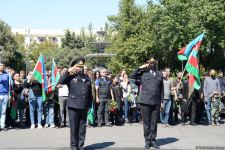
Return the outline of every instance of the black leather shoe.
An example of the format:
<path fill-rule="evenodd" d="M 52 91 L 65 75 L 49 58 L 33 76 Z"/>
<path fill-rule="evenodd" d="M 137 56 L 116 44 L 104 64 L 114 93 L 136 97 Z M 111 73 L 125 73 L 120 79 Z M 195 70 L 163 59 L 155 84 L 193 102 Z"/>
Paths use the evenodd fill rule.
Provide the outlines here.
<path fill-rule="evenodd" d="M 151 146 L 156 149 L 160 149 L 161 148 L 157 145 L 155 141 L 153 141 L 152 143 L 151 141 Z"/>
<path fill-rule="evenodd" d="M 145 144 L 144 150 L 145 149 L 150 149 L 151 145 L 149 144 Z"/>

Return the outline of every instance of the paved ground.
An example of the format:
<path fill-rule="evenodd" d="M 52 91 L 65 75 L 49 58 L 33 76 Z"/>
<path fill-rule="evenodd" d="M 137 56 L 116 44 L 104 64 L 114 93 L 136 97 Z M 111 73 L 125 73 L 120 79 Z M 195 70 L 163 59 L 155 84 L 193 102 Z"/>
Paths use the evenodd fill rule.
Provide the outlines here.
<path fill-rule="evenodd" d="M 195 127 L 189 125 L 183 126 L 179 125 L 167 128 L 163 128 L 159 123 L 158 130 L 158 143 L 162 149 L 194 149 L 198 146 L 205 146 L 209 148 L 225 149 L 225 124 L 218 126 L 207 126 L 199 125 Z M 0 149 L 33 149 L 68 149 L 69 145 L 69 128 L 57 129 L 56 128 L 52 129 L 48 128 L 49 129 L 36 129 L 32 130 L 28 129 L 12 129 L 6 132 L 0 132 Z M 85 144 L 86 149 L 142 149 L 144 145 L 143 132 L 141 124 L 133 124 L 126 126 L 109 127 L 95 128 L 87 128 L 87 136 Z"/>

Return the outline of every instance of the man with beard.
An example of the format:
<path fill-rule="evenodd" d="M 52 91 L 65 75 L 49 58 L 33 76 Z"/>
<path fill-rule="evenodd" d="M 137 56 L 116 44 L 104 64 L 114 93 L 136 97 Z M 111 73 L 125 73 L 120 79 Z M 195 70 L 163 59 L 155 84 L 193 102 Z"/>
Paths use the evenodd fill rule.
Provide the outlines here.
<path fill-rule="evenodd" d="M 157 71 L 156 70 L 156 62 L 154 58 L 152 57 L 147 63 L 134 70 L 135 71 L 131 74 L 131 78 L 140 80 L 142 85 L 140 102 L 143 120 L 144 133 L 145 143 L 145 149 L 150 149 L 148 148 L 153 147 L 159 149 L 159 147 L 156 143 L 157 128 L 157 124 L 159 113 L 161 101 L 162 101 L 164 97 L 163 94 L 164 90 L 163 89 L 163 76 L 161 72 Z"/>
<path fill-rule="evenodd" d="M 69 96 L 67 102 L 68 112 L 69 116 L 70 132 L 70 144 L 71 150 L 83 150 L 84 143 L 85 139 L 86 131 L 87 113 L 89 108 L 91 107 L 92 101 L 92 92 L 91 83 L 90 79 L 86 76 L 85 77 L 83 68 L 85 61 L 83 58 L 79 58 L 72 61 L 71 66 L 65 73 L 61 76 L 60 81 L 61 84 L 67 84 L 69 91 Z"/>

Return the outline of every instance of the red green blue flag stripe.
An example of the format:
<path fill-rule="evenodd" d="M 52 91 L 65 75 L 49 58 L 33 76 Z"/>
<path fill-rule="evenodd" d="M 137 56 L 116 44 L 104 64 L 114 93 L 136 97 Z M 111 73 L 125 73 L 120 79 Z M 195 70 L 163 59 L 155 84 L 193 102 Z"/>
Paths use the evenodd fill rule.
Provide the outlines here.
<path fill-rule="evenodd" d="M 44 56 L 41 54 L 39 57 L 36 65 L 33 72 L 33 78 L 41 84 L 42 84 L 42 98 L 44 102 L 46 99 L 46 93 L 48 89 L 47 86 L 46 72 L 45 67 L 44 60 Z"/>
<path fill-rule="evenodd" d="M 188 79 L 189 85 L 189 92 L 188 96 L 190 97 L 194 90 L 194 89 L 199 90 L 201 86 L 200 80 L 199 65 L 199 49 L 202 43 L 203 37 L 204 37 L 204 33 L 200 35 L 202 36 L 201 37 L 198 42 L 194 45 L 193 46 L 190 53 L 188 57 L 188 60 L 185 68 L 186 70 L 189 74 L 189 81 Z"/>
<path fill-rule="evenodd" d="M 178 55 L 178 59 L 181 61 L 188 60 L 189 56 L 194 48 L 195 47 L 197 49 L 199 49 L 200 46 L 204 36 L 204 33 L 201 34 L 187 45 L 187 46 L 182 48 L 177 54 Z"/>
<path fill-rule="evenodd" d="M 57 83 L 58 83 L 60 76 L 60 74 L 55 62 L 53 58 L 52 67 L 52 72 L 51 81 L 51 85 L 48 90 L 50 93 L 50 91 L 54 91 Z"/>

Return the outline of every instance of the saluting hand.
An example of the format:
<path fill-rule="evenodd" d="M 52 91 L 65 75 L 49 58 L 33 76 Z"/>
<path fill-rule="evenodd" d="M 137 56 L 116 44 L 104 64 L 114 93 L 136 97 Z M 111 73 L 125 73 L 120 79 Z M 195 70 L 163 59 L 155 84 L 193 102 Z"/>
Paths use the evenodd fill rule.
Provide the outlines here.
<path fill-rule="evenodd" d="M 147 68 L 149 65 L 149 64 L 145 64 L 139 67 L 141 69 Z"/>
<path fill-rule="evenodd" d="M 72 74 L 76 73 L 75 74 L 81 69 L 78 67 L 77 68 L 77 64 L 72 67 L 68 69 L 68 73 L 69 72 Z"/>

